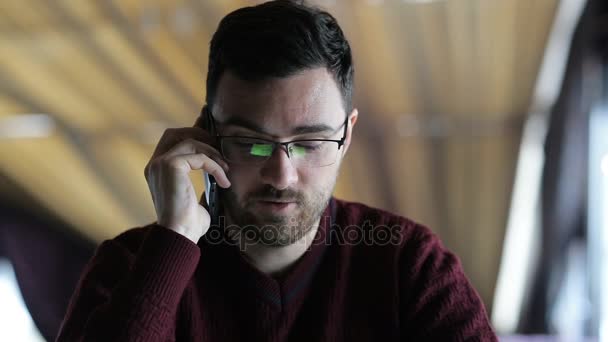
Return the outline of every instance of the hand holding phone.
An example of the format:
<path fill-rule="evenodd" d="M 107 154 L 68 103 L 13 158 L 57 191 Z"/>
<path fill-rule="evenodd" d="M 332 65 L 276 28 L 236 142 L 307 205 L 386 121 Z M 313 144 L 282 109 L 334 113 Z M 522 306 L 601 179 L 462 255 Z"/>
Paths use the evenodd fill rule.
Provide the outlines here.
<path fill-rule="evenodd" d="M 210 189 L 215 189 L 207 202 L 213 202 L 213 208 L 217 209 L 217 185 L 226 188 L 231 185 L 227 177 L 228 166 L 219 152 L 213 146 L 214 139 L 207 131 L 199 127 L 189 127 L 167 130 L 161 139 L 145 170 L 146 179 L 151 193 L 157 215 L 158 224 L 185 236 L 195 243 L 207 232 L 211 223 L 212 216 L 200 203 L 189 176 L 190 171 L 201 170 L 209 175 Z M 217 218 L 217 210 L 212 214 Z"/>

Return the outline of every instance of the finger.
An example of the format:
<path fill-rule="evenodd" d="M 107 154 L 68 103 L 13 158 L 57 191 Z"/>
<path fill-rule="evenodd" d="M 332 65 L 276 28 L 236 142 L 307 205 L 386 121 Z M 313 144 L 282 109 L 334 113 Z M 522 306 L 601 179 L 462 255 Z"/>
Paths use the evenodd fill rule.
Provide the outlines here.
<path fill-rule="evenodd" d="M 188 139 L 173 147 L 173 148 L 163 155 L 163 158 L 169 158 L 180 155 L 197 154 L 201 153 L 205 154 L 211 158 L 219 164 L 226 170 L 229 168 L 228 163 L 224 159 L 220 152 L 212 146 L 192 139 Z"/>
<path fill-rule="evenodd" d="M 213 138 L 208 131 L 198 127 L 184 127 L 182 128 L 172 128 L 165 130 L 155 149 L 153 156 L 157 156 L 165 153 L 178 144 L 187 139 L 191 139 L 211 144 L 214 142 Z"/>
<path fill-rule="evenodd" d="M 210 158 L 206 154 L 200 153 L 198 154 L 187 154 L 174 156 L 169 160 L 169 164 L 174 168 L 179 169 L 187 173 L 193 170 L 202 170 L 214 176 L 219 185 L 225 188 L 232 186 L 223 168 L 217 162 Z"/>

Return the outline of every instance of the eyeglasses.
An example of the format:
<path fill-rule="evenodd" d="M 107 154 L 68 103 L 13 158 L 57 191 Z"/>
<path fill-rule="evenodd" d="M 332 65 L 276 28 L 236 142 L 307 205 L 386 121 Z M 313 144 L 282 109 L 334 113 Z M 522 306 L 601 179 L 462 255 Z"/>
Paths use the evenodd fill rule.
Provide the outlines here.
<path fill-rule="evenodd" d="M 342 125 L 335 130 L 337 131 L 344 125 L 343 137 L 339 140 L 325 139 L 301 139 L 285 142 L 281 142 L 254 137 L 242 136 L 225 136 L 218 134 L 215 125 L 215 121 L 210 111 L 207 111 L 213 129 L 219 142 L 220 150 L 223 157 L 230 163 L 248 165 L 260 165 L 268 160 L 279 146 L 286 152 L 294 167 L 306 167 L 311 168 L 328 166 L 334 164 L 337 160 L 339 152 L 345 141 L 348 124 L 348 116 Z"/>

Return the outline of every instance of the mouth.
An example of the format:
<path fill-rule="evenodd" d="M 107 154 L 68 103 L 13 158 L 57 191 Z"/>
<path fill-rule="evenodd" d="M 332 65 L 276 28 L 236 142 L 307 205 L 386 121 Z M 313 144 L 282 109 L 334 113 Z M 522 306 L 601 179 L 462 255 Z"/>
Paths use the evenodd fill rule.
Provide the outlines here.
<path fill-rule="evenodd" d="M 277 200 L 274 199 L 270 200 L 258 200 L 259 205 L 263 210 L 267 210 L 280 213 L 289 211 L 296 207 L 297 203 L 292 200 Z"/>
<path fill-rule="evenodd" d="M 269 196 L 263 197 L 265 196 L 261 196 L 252 198 L 256 201 L 262 202 L 283 203 L 293 203 L 298 202 L 298 199 L 294 197 L 289 197 L 285 196 L 279 197 L 273 196 Z"/>
<path fill-rule="evenodd" d="M 262 199 L 258 200 L 261 202 L 270 203 L 285 204 L 290 203 L 294 203 L 297 201 L 293 200 L 285 200 L 267 199 Z"/>

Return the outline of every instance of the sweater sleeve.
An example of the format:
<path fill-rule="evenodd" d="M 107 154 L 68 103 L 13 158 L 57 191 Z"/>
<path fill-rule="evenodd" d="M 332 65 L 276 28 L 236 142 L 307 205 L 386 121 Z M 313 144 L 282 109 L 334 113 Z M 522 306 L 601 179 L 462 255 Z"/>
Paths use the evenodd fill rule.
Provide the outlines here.
<path fill-rule="evenodd" d="M 195 271 L 200 257 L 200 248 L 186 238 L 172 231 L 153 224 L 145 233 L 145 237 L 141 240 L 142 229 L 131 230 L 112 240 L 106 241 L 99 246 L 94 257 L 90 260 L 83 273 L 72 298 L 56 341 L 165 341 L 174 339 L 176 314 L 180 299 Z"/>
<path fill-rule="evenodd" d="M 492 328 L 483 304 L 478 294 L 468 280 L 457 257 L 444 248 L 437 236 L 424 227 L 416 226 L 412 237 L 403 247 L 401 259 L 402 268 L 400 284 L 402 294 L 400 298 L 401 314 L 401 331 L 408 340 L 433 341 L 498 341 Z"/>

